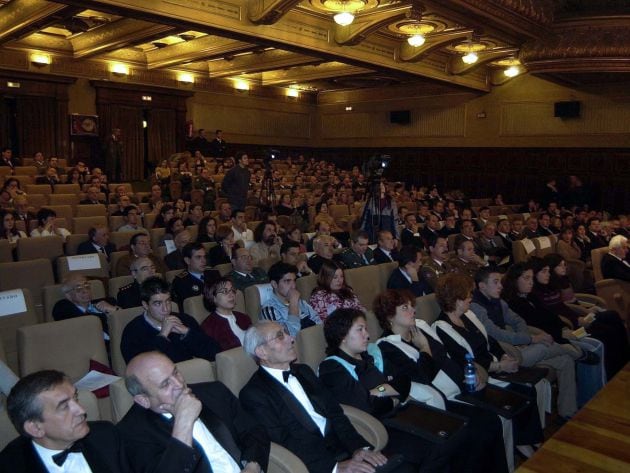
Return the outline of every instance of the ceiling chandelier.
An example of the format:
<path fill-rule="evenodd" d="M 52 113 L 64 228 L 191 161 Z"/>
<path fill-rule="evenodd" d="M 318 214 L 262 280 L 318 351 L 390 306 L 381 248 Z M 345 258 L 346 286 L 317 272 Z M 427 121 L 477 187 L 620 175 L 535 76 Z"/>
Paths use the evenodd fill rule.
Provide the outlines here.
<path fill-rule="evenodd" d="M 374 0 L 318 0 L 320 1 L 311 0 L 311 3 L 319 9 L 329 12 L 334 12 L 333 18 L 336 23 L 342 26 L 350 25 L 354 21 L 355 15 L 358 11 L 378 5 L 378 2 L 374 2 Z"/>
<path fill-rule="evenodd" d="M 487 45 L 478 41 L 473 41 L 473 39 L 470 39 L 464 43 L 459 44 L 454 47 L 455 51 L 463 54 L 461 58 L 464 63 L 469 65 L 473 64 L 477 62 L 479 58 L 478 53 L 486 49 Z"/>

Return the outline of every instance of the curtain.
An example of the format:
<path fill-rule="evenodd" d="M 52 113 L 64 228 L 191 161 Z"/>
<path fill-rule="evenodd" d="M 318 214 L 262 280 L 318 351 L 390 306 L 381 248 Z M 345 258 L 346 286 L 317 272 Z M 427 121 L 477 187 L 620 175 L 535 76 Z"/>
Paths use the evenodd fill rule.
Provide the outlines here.
<path fill-rule="evenodd" d="M 176 111 L 172 109 L 153 109 L 148 111 L 148 159 L 152 166 L 159 165 L 162 159 L 168 159 L 173 153 L 177 152 L 176 139 L 176 128 L 177 124 L 176 117 Z"/>
<path fill-rule="evenodd" d="M 55 98 L 51 97 L 23 96 L 17 96 L 17 115 L 16 119 L 20 153 L 22 157 L 32 157 L 35 152 L 40 151 L 46 156 L 56 155 L 57 151 L 56 143 L 57 127 L 57 102 Z"/>
<path fill-rule="evenodd" d="M 122 162 L 122 173 L 124 181 L 139 180 L 143 180 L 145 176 L 144 169 L 145 146 L 144 145 L 143 116 L 142 109 L 137 107 L 130 107 L 119 105 L 112 105 L 105 103 L 100 103 L 97 112 L 100 118 L 101 143 L 104 143 L 105 138 L 111 133 L 114 128 L 120 128 L 122 132 L 122 141 L 124 148 L 124 152 Z M 101 166 L 105 165 L 104 164 L 101 157 Z"/>

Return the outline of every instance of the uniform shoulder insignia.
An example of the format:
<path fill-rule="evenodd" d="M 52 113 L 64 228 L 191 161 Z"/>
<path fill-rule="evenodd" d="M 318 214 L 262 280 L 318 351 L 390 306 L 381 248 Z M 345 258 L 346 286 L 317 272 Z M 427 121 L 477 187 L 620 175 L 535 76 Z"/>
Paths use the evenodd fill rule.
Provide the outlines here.
<path fill-rule="evenodd" d="M 132 287 L 133 285 L 133 283 L 131 283 L 120 287 L 119 291 L 126 290 Z"/>
<path fill-rule="evenodd" d="M 188 271 L 184 271 L 174 276 L 177 278 L 184 278 L 188 276 L 189 275 Z"/>

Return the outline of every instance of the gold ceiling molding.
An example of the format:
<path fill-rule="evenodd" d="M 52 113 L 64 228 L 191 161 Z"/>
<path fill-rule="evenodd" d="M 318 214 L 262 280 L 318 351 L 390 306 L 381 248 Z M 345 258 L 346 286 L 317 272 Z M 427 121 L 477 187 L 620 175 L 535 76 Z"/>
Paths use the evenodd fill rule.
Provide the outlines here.
<path fill-rule="evenodd" d="M 570 71 L 609 72 L 630 71 L 630 17 L 627 17 L 624 25 L 618 24 L 619 19 L 615 20 L 613 25 L 607 26 L 601 21 L 596 21 L 597 25 L 589 26 L 588 23 L 567 25 L 554 36 L 543 41 L 532 41 L 523 45 L 519 58 L 530 72 L 555 72 Z"/>
<path fill-rule="evenodd" d="M 71 38 L 70 41 L 74 50 L 74 57 L 78 58 L 91 56 L 108 51 L 121 48 L 131 44 L 137 44 L 162 37 L 176 30 L 172 27 L 128 18 L 124 18 L 107 24 Z"/>
<path fill-rule="evenodd" d="M 292 8 L 301 2 L 303 0 L 249 0 L 247 8 L 248 17 L 251 22 L 255 24 L 272 24 L 276 22 Z"/>
<path fill-rule="evenodd" d="M 285 69 L 263 72 L 261 75 L 261 85 L 289 86 L 295 83 L 310 82 L 333 77 L 337 77 L 357 75 L 373 72 L 369 69 L 349 65 L 337 62 L 331 62 L 318 65 L 309 65 L 292 68 L 290 71 Z"/>
<path fill-rule="evenodd" d="M 475 62 L 470 64 L 463 62 L 460 55 L 452 55 L 447 65 L 447 70 L 452 74 L 457 75 L 466 74 L 473 70 L 477 69 L 481 66 L 497 60 L 512 57 L 518 53 L 518 48 L 497 48 L 493 50 L 485 50 L 477 53 L 479 59 Z"/>
<path fill-rule="evenodd" d="M 8 39 L 15 39 L 32 32 L 32 28 L 52 15 L 61 13 L 65 10 L 74 10 L 74 8 L 66 5 L 40 0 L 16 0 L 3 7 L 0 16 L 0 44 Z"/>
<path fill-rule="evenodd" d="M 402 42 L 395 54 L 396 59 L 402 62 L 416 62 L 421 60 L 432 51 L 443 48 L 443 47 L 460 41 L 469 38 L 474 31 L 471 29 L 457 29 L 434 34 L 427 36 L 426 41 L 422 46 L 416 47 L 409 45 L 407 41 Z"/>
<path fill-rule="evenodd" d="M 335 23 L 335 31 L 334 36 L 336 44 L 349 46 L 358 44 L 367 38 L 366 37 L 384 26 L 409 17 L 412 10 L 412 4 L 406 5 L 396 5 L 373 10 L 356 16 L 352 24 L 344 26 Z"/>
<path fill-rule="evenodd" d="M 241 74 L 248 74 L 261 72 L 267 70 L 291 68 L 322 62 L 320 58 L 313 57 L 286 51 L 273 49 L 235 57 L 229 61 L 211 61 L 207 63 L 206 71 L 209 70 L 209 77 L 214 78 L 235 76 Z"/>

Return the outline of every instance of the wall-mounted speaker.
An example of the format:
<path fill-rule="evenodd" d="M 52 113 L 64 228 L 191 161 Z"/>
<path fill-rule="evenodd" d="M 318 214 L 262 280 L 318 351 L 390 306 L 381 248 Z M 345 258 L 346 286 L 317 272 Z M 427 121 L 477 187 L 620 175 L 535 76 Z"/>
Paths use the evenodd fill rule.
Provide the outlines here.
<path fill-rule="evenodd" d="M 396 124 L 400 124 L 405 125 L 410 123 L 411 119 L 411 114 L 409 110 L 402 110 L 398 111 L 390 111 L 390 123 Z"/>
<path fill-rule="evenodd" d="M 563 118 L 580 118 L 581 102 L 579 101 L 562 101 L 560 102 L 554 102 L 554 117 Z"/>

